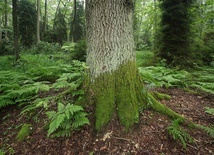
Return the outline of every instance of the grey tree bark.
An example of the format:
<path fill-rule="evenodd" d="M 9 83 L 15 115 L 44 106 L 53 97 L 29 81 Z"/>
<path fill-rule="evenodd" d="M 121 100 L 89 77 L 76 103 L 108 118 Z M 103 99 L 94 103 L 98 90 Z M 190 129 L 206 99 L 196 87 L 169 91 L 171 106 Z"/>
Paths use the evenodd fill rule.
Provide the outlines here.
<path fill-rule="evenodd" d="M 128 0 L 87 0 L 86 3 L 87 8 L 86 12 L 87 18 L 87 43 L 88 41 L 87 48 L 88 46 L 87 53 L 87 64 L 90 68 L 90 74 L 91 80 L 93 80 L 103 73 L 108 72 L 112 72 L 118 69 L 120 65 L 128 61 L 135 61 L 134 41 L 133 34 L 133 22 L 132 18 L 133 14 L 131 3 L 129 4 Z"/>
<path fill-rule="evenodd" d="M 95 113 L 96 121 L 96 129 L 99 130 L 111 120 L 115 117 L 118 117 L 120 122 L 127 129 L 135 123 L 138 119 L 138 106 L 140 87 L 141 85 L 138 79 L 134 48 L 133 25 L 133 14 L 134 2 L 131 0 L 86 0 L 86 15 L 87 43 L 87 58 L 86 62 L 89 67 L 89 86 L 90 90 L 88 96 L 93 97 L 96 107 Z"/>

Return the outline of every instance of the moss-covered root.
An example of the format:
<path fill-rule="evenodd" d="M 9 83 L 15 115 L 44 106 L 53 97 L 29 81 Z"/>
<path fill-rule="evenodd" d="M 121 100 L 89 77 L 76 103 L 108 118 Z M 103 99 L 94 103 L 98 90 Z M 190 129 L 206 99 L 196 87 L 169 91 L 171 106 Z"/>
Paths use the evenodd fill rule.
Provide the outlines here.
<path fill-rule="evenodd" d="M 32 133 L 32 125 L 30 124 L 24 124 L 16 137 L 16 140 L 20 141 L 24 141 L 24 139 Z"/>
<path fill-rule="evenodd" d="M 172 119 L 180 119 L 184 121 L 185 119 L 186 118 L 172 110 L 166 106 L 157 101 L 149 92 L 148 94 L 149 106 L 154 110 L 167 116 L 171 118 Z"/>
<path fill-rule="evenodd" d="M 151 93 L 156 99 L 163 100 L 170 100 L 171 97 L 169 95 L 157 92 L 151 92 Z"/>
<path fill-rule="evenodd" d="M 95 115 L 96 119 L 95 126 L 96 130 L 98 131 L 112 119 L 115 107 L 115 97 L 114 76 L 113 78 L 111 74 L 107 74 L 107 73 L 102 75 L 96 79 L 93 85 L 91 85 L 92 95 L 94 95 L 96 106 Z"/>
<path fill-rule="evenodd" d="M 128 62 L 128 63 L 121 65 L 115 74 L 116 84 L 116 101 L 117 111 L 118 117 L 121 123 L 126 129 L 127 131 L 134 123 L 138 122 L 139 115 L 138 108 L 138 100 L 136 91 L 140 91 L 141 90 L 136 90 L 137 76 L 137 68 L 135 62 Z"/>

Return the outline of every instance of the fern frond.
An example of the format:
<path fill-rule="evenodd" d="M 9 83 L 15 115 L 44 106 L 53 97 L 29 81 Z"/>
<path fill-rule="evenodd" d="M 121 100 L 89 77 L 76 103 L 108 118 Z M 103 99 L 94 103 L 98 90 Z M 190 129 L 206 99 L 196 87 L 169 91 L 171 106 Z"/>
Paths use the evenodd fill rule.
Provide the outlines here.
<path fill-rule="evenodd" d="M 78 112 L 81 111 L 83 111 L 83 108 L 80 106 L 74 105 L 70 105 L 68 111 L 69 109 L 70 114 L 73 115 Z"/>
<path fill-rule="evenodd" d="M 209 127 L 201 125 L 198 125 L 198 127 L 204 130 L 205 132 L 206 130 L 206 133 L 210 136 L 214 138 L 214 126 Z"/>
<path fill-rule="evenodd" d="M 9 98 L 8 97 L 7 95 L 4 95 L 0 96 L 0 109 L 7 106 L 15 104 L 14 100 L 13 100 Z"/>
<path fill-rule="evenodd" d="M 78 128 L 83 126 L 87 124 L 88 126 L 90 124 L 89 119 L 88 121 L 88 117 L 87 119 L 85 116 L 83 117 L 76 118 L 72 125 L 72 129 L 74 130 L 78 129 Z"/>
<path fill-rule="evenodd" d="M 214 108 L 206 107 L 205 108 L 205 112 L 209 114 L 214 115 Z"/>
<path fill-rule="evenodd" d="M 59 128 L 60 124 L 64 121 L 65 117 L 65 114 L 60 114 L 58 115 L 57 115 L 55 119 L 53 119 L 49 126 L 48 133 L 48 137 L 55 131 Z"/>
<path fill-rule="evenodd" d="M 77 129 L 80 127 L 84 125 L 89 124 L 89 121 L 86 116 L 87 116 L 87 112 L 86 114 L 81 106 L 71 105 L 69 102 L 67 105 L 61 104 L 63 103 L 58 103 L 58 110 L 57 112 L 53 111 L 46 112 L 50 121 L 48 133 L 48 136 L 52 135 L 57 136 L 69 136 L 72 129 L 73 130 Z"/>
<path fill-rule="evenodd" d="M 183 129 L 182 128 L 179 124 L 181 121 L 182 120 L 179 119 L 175 120 L 171 123 L 173 124 L 168 127 L 167 126 L 167 130 L 171 136 L 172 136 L 174 140 L 179 140 L 184 148 L 186 149 L 187 143 L 188 142 L 192 143 L 193 142 L 193 138 Z"/>

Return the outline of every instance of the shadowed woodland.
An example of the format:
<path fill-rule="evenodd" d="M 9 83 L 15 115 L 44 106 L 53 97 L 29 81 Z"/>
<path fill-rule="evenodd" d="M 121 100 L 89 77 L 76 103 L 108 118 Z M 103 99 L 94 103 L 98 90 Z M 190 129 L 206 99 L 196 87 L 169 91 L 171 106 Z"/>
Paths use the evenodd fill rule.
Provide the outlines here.
<path fill-rule="evenodd" d="M 45 154 L 58 155 L 74 155 L 78 154 L 87 155 L 111 154 L 134 155 L 205 155 L 214 154 L 214 28 L 214 2 L 210 0 L 98 0 L 91 1 L 87 0 L 39 0 L 35 1 L 29 0 L 0 0 L 0 155 L 41 155 Z"/>

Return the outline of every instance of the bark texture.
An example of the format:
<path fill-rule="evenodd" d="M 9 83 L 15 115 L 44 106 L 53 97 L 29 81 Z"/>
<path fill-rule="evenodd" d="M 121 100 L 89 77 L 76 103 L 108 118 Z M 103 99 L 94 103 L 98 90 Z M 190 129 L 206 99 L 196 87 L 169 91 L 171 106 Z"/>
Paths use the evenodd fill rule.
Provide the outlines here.
<path fill-rule="evenodd" d="M 13 10 L 12 8 L 13 21 L 13 25 L 14 39 L 14 48 L 15 60 L 17 61 L 19 58 L 19 51 L 18 36 L 18 26 L 17 11 L 17 0 L 13 0 L 12 2 Z"/>
<path fill-rule="evenodd" d="M 89 84 L 91 95 L 94 97 L 96 105 L 96 129 L 99 130 L 113 118 L 118 117 L 120 121 L 127 129 L 138 121 L 139 98 L 141 100 L 140 94 L 142 85 L 139 79 L 136 66 L 134 46 L 133 29 L 133 2 L 130 0 L 86 0 L 87 45 L 87 58 L 86 62 L 89 67 Z"/>
<path fill-rule="evenodd" d="M 40 0 L 37 0 L 37 25 L 36 38 L 37 43 L 41 42 L 40 41 Z"/>
<path fill-rule="evenodd" d="M 87 8 L 87 39 L 88 43 L 87 45 L 88 49 L 87 62 L 90 68 L 90 74 L 92 81 L 96 78 L 101 74 L 107 72 L 111 72 L 117 69 L 122 64 L 128 61 L 135 61 L 134 43 L 133 34 L 133 20 L 132 22 L 133 11 L 127 3 L 127 0 L 89 0 L 86 2 Z"/>

